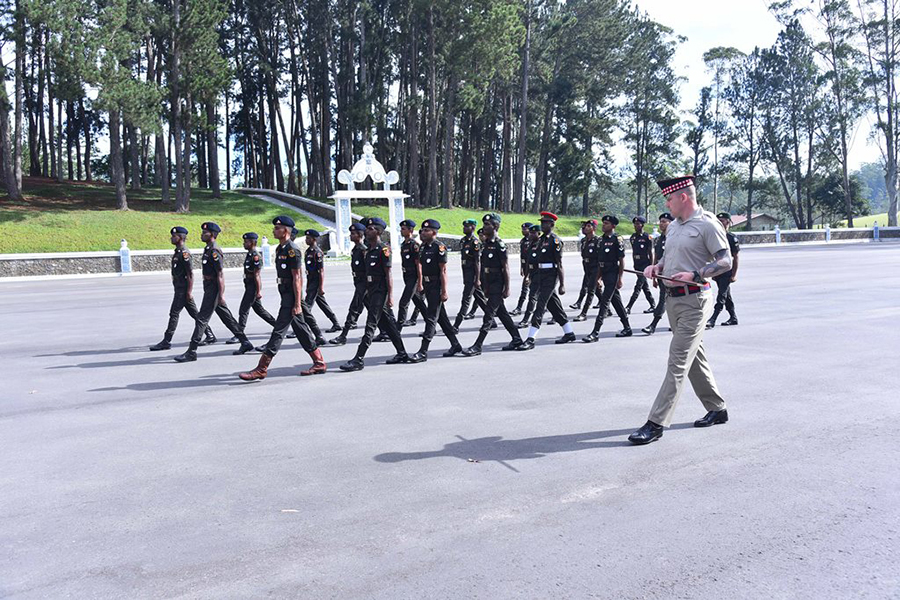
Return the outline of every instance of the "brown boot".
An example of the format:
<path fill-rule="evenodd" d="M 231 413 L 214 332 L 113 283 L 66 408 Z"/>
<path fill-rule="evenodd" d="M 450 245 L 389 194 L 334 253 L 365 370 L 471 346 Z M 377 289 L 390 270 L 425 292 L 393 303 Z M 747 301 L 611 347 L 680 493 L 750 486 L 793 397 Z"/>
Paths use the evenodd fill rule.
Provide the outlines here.
<path fill-rule="evenodd" d="M 259 363 L 255 369 L 249 372 L 244 372 L 239 374 L 240 379 L 247 381 L 251 381 L 264 379 L 267 375 L 267 371 L 273 357 L 272 357 L 265 353 L 263 353 L 260 357 Z"/>
<path fill-rule="evenodd" d="M 326 373 L 327 369 L 327 366 L 320 350 L 318 349 L 308 354 L 313 360 L 313 364 L 311 368 L 300 373 L 301 376 L 306 376 Z"/>

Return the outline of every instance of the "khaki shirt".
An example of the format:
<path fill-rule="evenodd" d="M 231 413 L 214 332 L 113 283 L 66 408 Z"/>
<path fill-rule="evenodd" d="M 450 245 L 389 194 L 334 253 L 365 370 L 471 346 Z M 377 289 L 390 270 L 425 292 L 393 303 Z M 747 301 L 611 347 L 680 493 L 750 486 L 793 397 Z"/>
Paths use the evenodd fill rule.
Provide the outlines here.
<path fill-rule="evenodd" d="M 662 275 L 668 278 L 679 272 L 691 272 L 700 269 L 712 261 L 716 253 L 724 249 L 730 252 L 725 230 L 713 214 L 699 207 L 687 220 L 677 219 L 671 222 L 666 233 L 665 255 L 662 261 L 663 265 Z"/>

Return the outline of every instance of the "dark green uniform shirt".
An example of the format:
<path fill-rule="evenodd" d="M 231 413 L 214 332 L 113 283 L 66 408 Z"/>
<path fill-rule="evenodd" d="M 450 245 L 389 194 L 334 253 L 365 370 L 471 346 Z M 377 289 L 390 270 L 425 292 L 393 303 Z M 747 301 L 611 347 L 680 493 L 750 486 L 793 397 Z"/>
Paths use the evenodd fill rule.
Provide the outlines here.
<path fill-rule="evenodd" d="M 581 240 L 581 253 L 583 264 L 586 269 L 591 269 L 599 266 L 601 255 L 600 237 L 595 235 L 589 239 L 586 237 Z"/>
<path fill-rule="evenodd" d="M 418 258 L 420 247 L 419 243 L 415 240 L 411 238 L 403 241 L 400 248 L 401 256 L 401 264 L 403 273 L 412 275 L 416 273 L 416 263 Z"/>
<path fill-rule="evenodd" d="M 243 266 L 243 275 L 245 286 L 256 286 L 256 279 L 255 274 L 262 269 L 262 257 L 259 251 L 255 248 L 247 251 Z"/>
<path fill-rule="evenodd" d="M 632 250 L 632 254 L 635 270 L 642 270 L 651 264 L 651 255 L 652 241 L 650 237 L 645 231 L 641 233 L 633 233 L 630 237 L 630 242 Z"/>
<path fill-rule="evenodd" d="M 172 260 L 171 273 L 174 287 L 177 289 L 186 289 L 188 285 L 188 281 L 192 272 L 191 253 L 185 248 L 176 248 Z"/>
<path fill-rule="evenodd" d="M 351 271 L 355 282 L 360 280 L 364 281 L 366 272 L 365 261 L 366 247 L 362 244 L 356 244 L 351 251 Z"/>
<path fill-rule="evenodd" d="M 655 258 L 656 262 L 659 262 L 663 258 L 665 250 L 666 236 L 665 234 L 660 234 L 656 239 L 654 244 Z"/>
<path fill-rule="evenodd" d="M 221 249 L 214 243 L 205 247 L 202 259 L 202 271 L 204 282 L 204 288 L 211 287 L 218 287 L 218 274 L 222 271 L 224 262 Z"/>
<path fill-rule="evenodd" d="M 538 240 L 535 247 L 531 252 L 530 262 L 536 270 L 545 270 L 556 269 L 556 265 L 560 260 L 562 256 L 562 243 L 560 238 L 555 233 L 551 232 L 548 234 L 543 234 Z"/>
<path fill-rule="evenodd" d="M 294 270 L 301 268 L 299 245 L 289 239 L 287 243 L 281 244 L 277 247 L 275 260 L 277 281 L 279 292 L 284 296 L 294 297 Z"/>
<path fill-rule="evenodd" d="M 601 269 L 604 274 L 612 272 L 618 272 L 618 267 L 619 259 L 625 257 L 625 252 L 624 239 L 616 233 L 611 234 L 603 234 L 600 239 L 601 257 Z"/>
<path fill-rule="evenodd" d="M 461 252 L 462 266 L 464 270 L 469 269 L 474 269 L 480 248 L 480 240 L 474 235 L 464 236 L 461 241 Z"/>
<path fill-rule="evenodd" d="M 508 261 L 507 247 L 501 239 L 495 237 L 491 240 L 485 241 L 481 250 L 480 259 L 481 272 L 480 277 L 483 291 L 487 294 L 502 294 L 504 286 L 503 270 Z"/>
<path fill-rule="evenodd" d="M 423 285 L 432 284 L 436 282 L 440 283 L 441 264 L 447 264 L 447 250 L 445 245 L 437 241 L 433 241 L 430 243 L 423 243 L 419 249 L 418 257 L 422 272 L 423 278 Z"/>
<path fill-rule="evenodd" d="M 380 240 L 366 250 L 365 261 L 366 272 L 367 290 L 372 291 L 387 291 L 387 283 L 385 271 L 385 267 L 391 265 L 391 254 L 390 247 L 384 244 Z"/>

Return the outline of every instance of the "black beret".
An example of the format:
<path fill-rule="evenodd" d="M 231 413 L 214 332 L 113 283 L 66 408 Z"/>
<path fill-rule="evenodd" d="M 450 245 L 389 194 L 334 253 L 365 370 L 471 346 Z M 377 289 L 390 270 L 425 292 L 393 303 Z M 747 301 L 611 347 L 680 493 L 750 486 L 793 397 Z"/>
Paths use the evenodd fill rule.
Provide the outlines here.
<path fill-rule="evenodd" d="M 204 222 L 201 226 L 202 229 L 215 233 L 221 233 L 221 228 L 214 222 Z"/>
<path fill-rule="evenodd" d="M 469 225 L 476 226 L 477 224 L 477 222 L 473 219 L 465 219 L 462 223 L 465 227 L 465 225 Z"/>
<path fill-rule="evenodd" d="M 357 231 L 364 232 L 365 230 L 365 225 L 359 222 L 357 222 L 350 225 L 349 228 L 350 231 Z"/>
<path fill-rule="evenodd" d="M 427 219 L 422 222 L 421 228 L 427 228 L 435 230 L 439 230 L 441 227 L 440 222 L 434 219 Z"/>
<path fill-rule="evenodd" d="M 541 226 L 537 224 L 533 224 L 530 228 L 530 231 L 535 232 L 541 232 Z"/>
<path fill-rule="evenodd" d="M 489 221 L 497 224 L 498 225 L 501 223 L 502 219 L 500 215 L 496 213 L 493 212 L 485 214 L 482 218 L 483 223 Z"/>
<path fill-rule="evenodd" d="M 522 224 L 522 228 L 530 229 L 533 225 L 533 223 L 529 222 L 525 222 Z"/>
<path fill-rule="evenodd" d="M 178 234 L 187 235 L 189 231 L 185 228 L 181 226 L 176 226 L 171 229 L 170 234 L 175 235 L 173 234 Z"/>
<path fill-rule="evenodd" d="M 291 230 L 291 236 L 295 238 L 296 237 L 299 235 L 299 231 L 296 227 L 292 227 Z"/>
<path fill-rule="evenodd" d="M 246 240 L 248 239 L 257 240 L 259 236 L 258 235 L 257 233 L 253 232 L 250 232 L 243 234 L 242 238 Z"/>
<path fill-rule="evenodd" d="M 403 219 L 405 220 L 401 221 L 399 225 L 402 227 L 406 227 L 410 229 L 414 229 L 416 227 L 416 223 L 414 220 L 410 219 Z"/>
<path fill-rule="evenodd" d="M 306 229 L 304 233 L 305 236 L 312 236 L 310 237 L 316 238 L 320 237 L 320 232 L 316 230 L 312 229 Z"/>
<path fill-rule="evenodd" d="M 608 222 L 613 224 L 615 226 L 619 224 L 619 222 L 618 218 L 612 215 L 604 215 L 601 220 L 604 222 Z"/>
<path fill-rule="evenodd" d="M 659 219 L 665 219 L 671 221 L 675 220 L 669 212 L 664 212 L 659 215 Z"/>
<path fill-rule="evenodd" d="M 273 225 L 280 225 L 292 228 L 296 225 L 293 219 L 287 216 L 282 215 L 275 218 L 272 220 Z"/>
<path fill-rule="evenodd" d="M 363 223 L 367 226 L 365 227 L 372 226 L 379 227 L 383 230 L 387 228 L 385 221 L 380 218 L 376 217 L 370 217 L 363 220 Z"/>
<path fill-rule="evenodd" d="M 731 215 L 727 212 L 721 212 L 716 215 L 717 219 L 722 219 L 731 220 Z"/>
<path fill-rule="evenodd" d="M 642 216 L 636 216 L 632 219 L 632 223 L 636 222 L 640 222 L 642 224 L 646 224 L 647 220 Z"/>

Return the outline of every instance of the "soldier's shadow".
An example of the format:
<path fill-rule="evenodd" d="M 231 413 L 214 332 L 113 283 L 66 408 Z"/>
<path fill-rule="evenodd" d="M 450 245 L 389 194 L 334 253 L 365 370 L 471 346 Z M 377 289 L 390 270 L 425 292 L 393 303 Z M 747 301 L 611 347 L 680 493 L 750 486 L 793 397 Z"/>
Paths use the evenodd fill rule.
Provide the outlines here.
<path fill-rule="evenodd" d="M 625 438 L 636 429 L 636 428 L 595 431 L 571 434 L 544 436 L 515 439 L 505 439 L 500 436 L 494 436 L 472 439 L 466 439 L 457 435 L 459 441 L 447 443 L 439 450 L 412 452 L 388 452 L 374 456 L 375 461 L 383 463 L 395 463 L 404 461 L 446 457 L 464 460 L 475 460 L 480 462 L 493 461 L 501 462 L 541 458 L 549 454 L 605 448 L 632 446 Z M 692 423 L 673 424 L 669 429 L 682 429 L 694 427 Z M 616 440 L 607 440 L 616 437 L 623 438 Z"/>
<path fill-rule="evenodd" d="M 88 392 L 129 391 L 156 391 L 170 389 L 178 389 L 221 386 L 246 385 L 246 383 L 238 379 L 235 374 L 221 374 L 217 375 L 209 375 L 192 379 L 164 381 L 157 381 L 129 384 L 122 386 L 113 386 L 89 389 Z"/>

